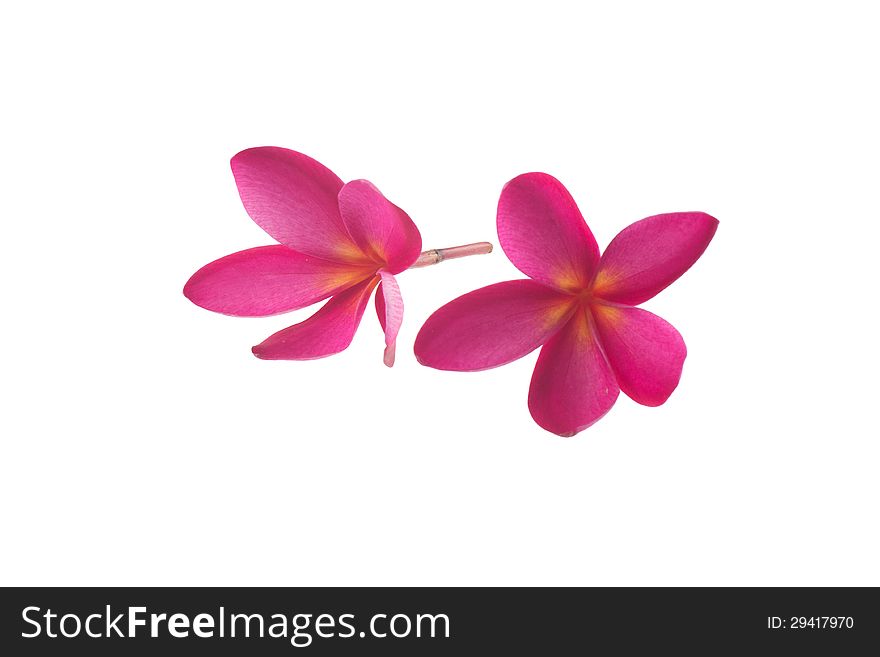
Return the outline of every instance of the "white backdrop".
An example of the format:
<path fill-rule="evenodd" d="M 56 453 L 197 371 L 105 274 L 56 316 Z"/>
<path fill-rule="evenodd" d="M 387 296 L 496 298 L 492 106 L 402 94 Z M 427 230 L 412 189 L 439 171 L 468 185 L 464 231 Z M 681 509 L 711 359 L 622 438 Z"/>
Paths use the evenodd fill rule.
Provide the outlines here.
<path fill-rule="evenodd" d="M 152 3 L 137 9 L 121 3 L 6 4 L 0 17 L 3 88 L 0 165 L 2 228 L 2 528 L 2 584 L 248 585 L 431 584 L 880 584 L 878 522 L 877 324 L 878 124 L 876 16 L 868 2 L 562 3 Z M 237 150 L 256 145 L 283 145 L 310 154 L 346 179 L 367 177 L 416 220 L 427 248 L 491 239 L 498 193 L 507 180 L 524 171 L 546 170 L 569 186 L 603 248 L 623 226 L 653 213 L 704 209 L 722 222 L 712 245 L 692 270 L 646 306 L 679 328 L 690 350 L 681 384 L 665 406 L 651 410 L 622 397 L 607 418 L 571 440 L 555 437 L 533 424 L 525 402 L 535 354 L 503 368 L 476 374 L 437 372 L 417 365 L 411 351 L 415 334 L 430 312 L 462 292 L 520 276 L 501 251 L 400 275 L 406 310 L 394 370 L 382 366 L 382 335 L 371 307 L 350 350 L 313 362 L 262 362 L 249 347 L 315 309 L 267 319 L 231 319 L 199 309 L 182 297 L 182 285 L 199 266 L 233 251 L 271 242 L 242 209 L 227 161 Z"/>

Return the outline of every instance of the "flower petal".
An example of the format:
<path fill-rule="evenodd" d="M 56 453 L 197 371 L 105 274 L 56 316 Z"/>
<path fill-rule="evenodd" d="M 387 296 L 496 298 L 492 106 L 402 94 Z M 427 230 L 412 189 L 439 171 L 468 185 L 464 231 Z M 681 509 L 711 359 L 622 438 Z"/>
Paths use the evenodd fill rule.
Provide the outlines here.
<path fill-rule="evenodd" d="M 259 147 L 245 150 L 232 157 L 231 166 L 243 204 L 251 218 L 277 241 L 301 253 L 336 261 L 363 260 L 364 258 L 346 230 L 339 212 L 337 196 L 344 184 L 334 173 L 312 158 L 291 150 L 275 147 Z"/>
<path fill-rule="evenodd" d="M 478 371 L 506 364 L 526 355 L 541 345 L 560 328 L 570 313 L 574 300 L 572 296 L 531 280 L 516 280 L 491 285 L 466 294 L 445 305 L 432 314 L 421 329 L 415 341 L 415 354 L 421 364 L 441 370 Z"/>
<path fill-rule="evenodd" d="M 591 426 L 609 411 L 619 395 L 619 387 L 602 351 L 585 311 L 579 311 L 574 314 L 566 325 L 543 346 L 532 377 L 529 395 L 529 408 L 533 418 L 544 429 L 562 436 L 571 436 Z"/>
<path fill-rule="evenodd" d="M 305 321 L 277 332 L 251 350 L 258 358 L 273 360 L 307 360 L 325 357 L 342 351 L 350 345 L 362 317 L 372 291 L 378 279 L 374 277 L 358 284 L 334 296 L 318 311 Z"/>
<path fill-rule="evenodd" d="M 346 184 L 339 193 L 338 198 L 339 208 L 345 225 L 352 238 L 362 251 L 393 274 L 399 273 L 409 267 L 418 257 L 421 250 L 421 236 L 416 226 L 405 212 L 387 200 L 373 184 L 365 180 L 356 180 Z"/>
<path fill-rule="evenodd" d="M 280 244 L 249 249 L 226 256 L 204 266 L 191 277 L 184 287 L 184 295 L 197 305 L 212 311 L 229 315 L 253 317 L 266 316 L 298 309 L 320 301 L 370 276 L 372 269 L 324 260 L 299 253 Z"/>
<path fill-rule="evenodd" d="M 403 302 L 401 292 L 394 276 L 384 271 L 380 271 L 381 282 L 378 287 L 376 294 L 376 308 L 380 323 L 385 334 L 385 341 L 386 345 L 383 360 L 388 367 L 392 367 L 395 361 L 396 339 L 402 323 L 403 313 Z"/>
<path fill-rule="evenodd" d="M 384 333 L 386 326 L 386 313 L 385 300 L 381 282 L 380 282 L 377 288 L 375 299 L 375 307 L 378 319 L 381 327 Z"/>
<path fill-rule="evenodd" d="M 556 178 L 544 173 L 526 173 L 508 182 L 502 190 L 497 213 L 497 227 L 500 244 L 511 262 L 529 277 L 565 290 L 583 289 L 589 285 L 599 258 L 598 246 L 575 202 L 566 188 Z"/>
<path fill-rule="evenodd" d="M 623 230 L 612 240 L 602 257 L 593 290 L 594 294 L 607 300 L 629 305 L 636 305 L 650 299 L 672 283 L 693 265 L 706 249 L 718 226 L 718 220 L 703 212 L 685 212 L 656 215 L 636 222 Z"/>
<path fill-rule="evenodd" d="M 616 307 L 600 304 L 593 304 L 592 308 L 598 333 L 606 355 L 621 389 L 636 402 L 649 406 L 657 406 L 664 403 L 678 385 L 687 351 L 681 336 L 673 326 L 661 318 L 645 310 L 629 307 Z"/>

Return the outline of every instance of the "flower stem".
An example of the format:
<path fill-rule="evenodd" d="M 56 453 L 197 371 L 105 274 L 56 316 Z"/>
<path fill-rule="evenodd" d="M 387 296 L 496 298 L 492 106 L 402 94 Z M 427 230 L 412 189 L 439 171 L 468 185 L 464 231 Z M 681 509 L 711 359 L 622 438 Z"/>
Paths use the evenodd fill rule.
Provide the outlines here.
<path fill-rule="evenodd" d="M 493 245 L 488 242 L 480 242 L 471 244 L 424 251 L 410 268 L 418 268 L 436 264 L 446 260 L 481 254 L 486 254 L 491 253 L 493 249 Z"/>

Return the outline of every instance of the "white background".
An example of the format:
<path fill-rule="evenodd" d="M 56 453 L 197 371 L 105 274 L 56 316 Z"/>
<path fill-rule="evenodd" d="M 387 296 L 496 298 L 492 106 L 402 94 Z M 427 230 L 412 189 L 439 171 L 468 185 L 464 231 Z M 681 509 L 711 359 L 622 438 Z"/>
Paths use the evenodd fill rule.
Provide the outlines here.
<path fill-rule="evenodd" d="M 7 4 L 0 15 L 2 283 L 2 556 L 2 584 L 278 585 L 581 584 L 878 585 L 877 269 L 878 175 L 877 21 L 871 3 L 540 3 L 293 3 Z M 629 222 L 660 212 L 702 209 L 721 219 L 716 238 L 696 267 L 646 306 L 678 326 L 690 349 L 681 384 L 666 406 L 650 410 L 622 397 L 607 418 L 571 440 L 544 433 L 530 419 L 525 400 L 536 353 L 504 368 L 476 374 L 442 373 L 417 366 L 410 348 L 429 312 L 462 293 L 496 281 L 522 277 L 500 252 L 400 275 L 406 311 L 394 370 L 381 365 L 383 338 L 371 307 L 349 351 L 306 363 L 258 361 L 249 347 L 315 309 L 267 319 L 231 319 L 196 308 L 180 294 L 196 268 L 229 252 L 271 242 L 242 209 L 227 162 L 238 150 L 257 145 L 281 145 L 308 153 L 348 180 L 367 177 L 416 220 L 427 248 L 495 238 L 493 213 L 502 184 L 519 173 L 541 169 L 560 178 L 575 196 L 602 247 Z"/>

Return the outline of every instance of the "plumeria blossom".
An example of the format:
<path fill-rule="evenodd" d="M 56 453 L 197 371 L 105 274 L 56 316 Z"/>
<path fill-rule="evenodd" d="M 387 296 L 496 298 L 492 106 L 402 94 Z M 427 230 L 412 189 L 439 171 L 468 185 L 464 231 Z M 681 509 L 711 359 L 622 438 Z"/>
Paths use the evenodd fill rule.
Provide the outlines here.
<path fill-rule="evenodd" d="M 686 354 L 685 343 L 676 329 L 661 318 L 636 306 L 655 296 L 689 269 L 706 249 L 717 228 L 718 220 L 702 212 L 665 213 L 637 221 L 619 233 L 600 257 L 599 247 L 569 191 L 557 180 L 546 173 L 526 173 L 505 185 L 498 204 L 497 227 L 500 244 L 509 260 L 530 279 L 502 282 L 465 294 L 437 310 L 420 330 L 415 343 L 415 355 L 423 365 L 443 370 L 477 371 L 504 365 L 542 347 L 531 381 L 528 403 L 532 417 L 545 430 L 569 437 L 591 426 L 611 409 L 621 390 L 638 403 L 649 406 L 663 405 L 678 384 Z"/>
<path fill-rule="evenodd" d="M 185 285 L 184 294 L 196 304 L 211 311 L 240 317 L 262 317 L 296 310 L 329 298 L 328 302 L 307 320 L 275 333 L 252 350 L 261 359 L 305 360 L 324 357 L 344 350 L 351 343 L 373 291 L 377 288 L 376 309 L 385 334 L 384 364 L 393 366 L 396 338 L 403 318 L 403 301 L 395 276 L 416 263 L 421 253 L 421 235 L 409 215 L 386 199 L 372 183 L 359 179 L 344 184 L 337 175 L 312 158 L 294 151 L 273 146 L 247 149 L 232 158 L 231 167 L 244 207 L 252 219 L 280 244 L 252 248 L 223 257 L 199 269 Z"/>

